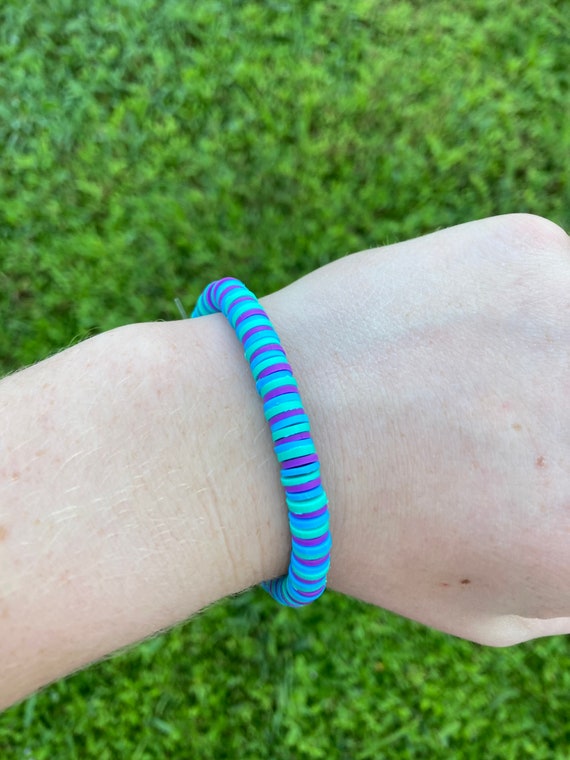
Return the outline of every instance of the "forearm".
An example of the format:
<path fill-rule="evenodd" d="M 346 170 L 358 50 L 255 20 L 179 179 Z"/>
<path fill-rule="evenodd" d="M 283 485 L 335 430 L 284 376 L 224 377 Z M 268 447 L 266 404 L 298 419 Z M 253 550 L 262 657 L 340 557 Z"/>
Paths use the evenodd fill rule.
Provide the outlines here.
<path fill-rule="evenodd" d="M 188 322 L 159 323 L 121 328 L 86 341 L 42 363 L 3 380 L 0 387 L 2 465 L 0 471 L 0 672 L 0 708 L 9 704 L 42 685 L 112 651 L 185 618 L 215 600 L 286 571 L 288 550 L 286 513 L 268 431 L 249 370 L 235 337 L 221 314 Z"/>

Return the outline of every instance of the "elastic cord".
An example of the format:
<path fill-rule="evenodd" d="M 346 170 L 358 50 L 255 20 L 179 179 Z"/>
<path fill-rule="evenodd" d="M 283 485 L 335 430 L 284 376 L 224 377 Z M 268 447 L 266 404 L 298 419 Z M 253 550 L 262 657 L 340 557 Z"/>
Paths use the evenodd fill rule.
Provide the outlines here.
<path fill-rule="evenodd" d="M 281 577 L 263 582 L 262 586 L 277 601 L 286 606 L 301 607 L 317 599 L 325 590 L 332 543 L 329 525 L 328 500 L 321 481 L 319 461 L 310 432 L 309 420 L 304 410 L 296 381 L 278 336 L 267 314 L 253 293 L 240 280 L 227 277 L 209 284 L 202 293 L 192 314 L 193 318 L 220 312 L 228 319 L 242 345 L 263 404 L 265 417 L 271 429 L 274 450 L 281 467 L 281 481 L 285 491 L 291 537 L 291 556 L 288 573 Z"/>

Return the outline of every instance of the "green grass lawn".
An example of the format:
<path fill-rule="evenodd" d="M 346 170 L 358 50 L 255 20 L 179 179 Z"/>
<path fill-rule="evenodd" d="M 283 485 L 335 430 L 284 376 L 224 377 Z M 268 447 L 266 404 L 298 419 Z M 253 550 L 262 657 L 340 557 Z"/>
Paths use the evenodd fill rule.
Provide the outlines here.
<path fill-rule="evenodd" d="M 262 296 L 336 257 L 473 219 L 514 211 L 536 212 L 570 229 L 570 1 L 438 0 L 355 0 L 351 2 L 292 0 L 4 0 L 0 7 L 0 368 L 5 373 L 93 334 L 128 322 L 178 318 L 172 299 L 180 295 L 188 310 L 209 280 L 232 273 Z M 428 758 L 570 758 L 570 650 L 563 636 L 500 651 L 462 642 L 333 593 L 301 612 L 280 608 L 258 589 L 218 604 L 182 626 L 55 685 L 0 716 L 0 758 L 29 760 L 187 758 L 317 759 Z"/>

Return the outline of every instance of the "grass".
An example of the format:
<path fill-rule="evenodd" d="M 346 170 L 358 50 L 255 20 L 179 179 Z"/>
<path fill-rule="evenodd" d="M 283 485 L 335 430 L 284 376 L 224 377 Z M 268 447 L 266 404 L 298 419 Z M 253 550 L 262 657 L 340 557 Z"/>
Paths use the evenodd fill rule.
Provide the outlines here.
<path fill-rule="evenodd" d="M 219 603 L 185 625 L 55 685 L 0 717 L 0 750 L 2 758 L 97 758 L 104 760 L 118 758 L 239 758 L 272 760 L 337 758 L 372 760 L 379 758 L 539 758 L 568 758 L 570 731 L 567 704 L 570 682 L 568 642 L 562 637 L 533 642 L 509 650 L 494 650 L 457 640 L 342 596 L 328 592 L 319 605 L 300 611 L 279 608 L 259 590 Z"/>
<path fill-rule="evenodd" d="M 410 237 L 467 220 L 514 211 L 538 213 L 570 229 L 570 67 L 568 1 L 446 0 L 269 1 L 225 0 L 5 0 L 0 9 L 0 314 L 0 371 L 8 372 L 94 333 L 128 322 L 177 318 L 172 300 L 177 294 L 190 309 L 202 286 L 223 273 L 242 277 L 260 296 L 347 252 Z M 341 596 L 328 593 L 312 610 L 283 611 L 257 590 L 220 603 L 180 627 L 57 684 L 0 716 L 0 758 L 15 758 L 272 758 L 567 758 L 570 752 L 568 643 L 563 637 L 495 651 L 451 638 Z"/>

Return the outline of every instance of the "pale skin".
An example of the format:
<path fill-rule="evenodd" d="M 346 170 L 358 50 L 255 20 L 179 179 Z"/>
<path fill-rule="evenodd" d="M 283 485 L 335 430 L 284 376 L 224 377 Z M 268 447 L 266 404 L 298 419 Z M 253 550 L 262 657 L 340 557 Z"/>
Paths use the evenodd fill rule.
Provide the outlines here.
<path fill-rule="evenodd" d="M 403 243 L 347 256 L 262 299 L 292 363 L 311 422 L 330 505 L 334 547 L 329 586 L 460 637 L 497 647 L 570 630 L 570 242 L 563 230 L 537 216 L 513 215 L 474 222 Z M 290 538 L 279 474 L 261 405 L 239 343 L 221 314 L 195 320 L 131 325 L 86 341 L 0 382 L 0 708 L 6 708 L 39 688 L 115 650 L 187 618 L 214 601 L 286 571 Z"/>

